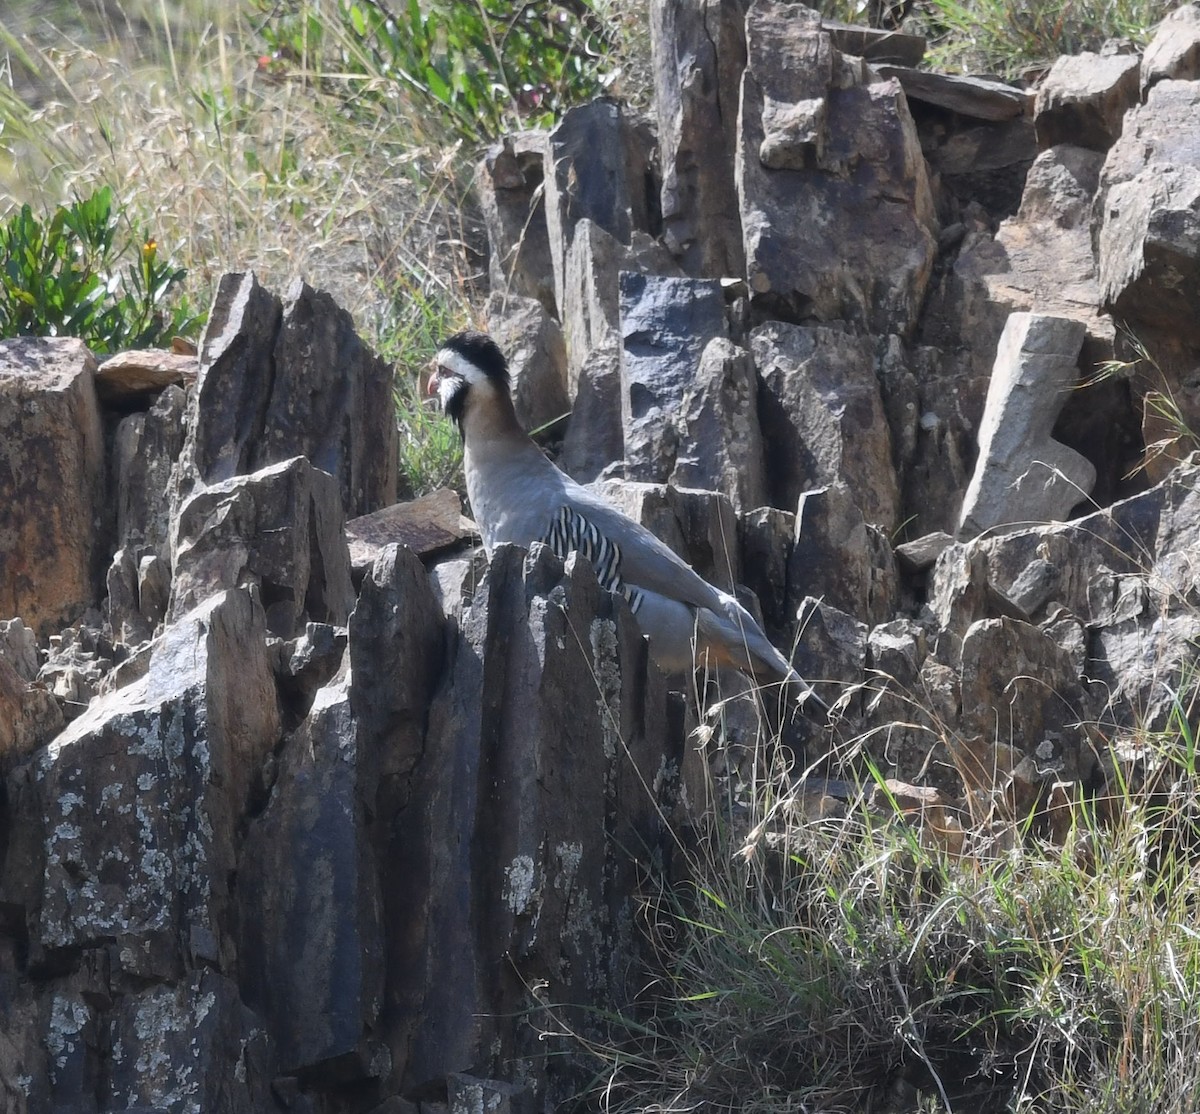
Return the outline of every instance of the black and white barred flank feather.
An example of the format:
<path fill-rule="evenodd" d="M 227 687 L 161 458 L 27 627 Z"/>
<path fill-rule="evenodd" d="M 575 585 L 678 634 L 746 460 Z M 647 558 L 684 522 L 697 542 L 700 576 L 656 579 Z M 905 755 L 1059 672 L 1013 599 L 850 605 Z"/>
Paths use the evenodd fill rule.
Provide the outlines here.
<path fill-rule="evenodd" d="M 621 594 L 626 598 L 633 613 L 637 613 L 643 601 L 642 593 L 636 588 L 625 583 L 621 575 L 621 551 L 619 545 L 600 532 L 592 522 L 568 504 L 564 504 L 554 518 L 549 529 L 540 539 L 561 559 L 565 560 L 571 551 L 576 551 L 591 562 L 600 585 L 608 591 Z"/>

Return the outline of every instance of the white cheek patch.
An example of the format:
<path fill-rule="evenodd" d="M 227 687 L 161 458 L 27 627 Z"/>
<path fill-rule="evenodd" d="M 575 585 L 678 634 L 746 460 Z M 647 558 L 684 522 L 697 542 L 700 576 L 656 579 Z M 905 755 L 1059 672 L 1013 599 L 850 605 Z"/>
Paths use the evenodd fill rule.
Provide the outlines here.
<path fill-rule="evenodd" d="M 441 374 L 438 381 L 437 392 L 443 411 L 447 410 L 453 398 L 461 392 L 467 390 L 468 384 L 457 374 L 449 375 Z"/>
<path fill-rule="evenodd" d="M 436 363 L 450 371 L 453 375 L 459 377 L 467 383 L 474 385 L 487 382 L 487 376 L 482 370 L 460 353 L 448 348 L 439 351 L 436 358 Z"/>

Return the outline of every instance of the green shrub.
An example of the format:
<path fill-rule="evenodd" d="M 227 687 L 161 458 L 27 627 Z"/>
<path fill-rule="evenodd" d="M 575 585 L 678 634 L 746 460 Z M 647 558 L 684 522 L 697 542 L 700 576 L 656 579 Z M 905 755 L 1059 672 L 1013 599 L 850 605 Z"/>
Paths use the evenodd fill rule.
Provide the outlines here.
<path fill-rule="evenodd" d="M 195 334 L 200 318 L 191 314 L 186 301 L 178 301 L 169 313 L 167 307 L 172 289 L 184 279 L 184 272 L 159 257 L 157 244 L 151 237 L 138 237 L 117 245 L 118 212 L 114 212 L 111 189 L 104 187 L 68 206 L 59 206 L 46 222 L 37 218 L 28 203 L 0 225 L 0 337 L 31 336 L 71 336 L 81 338 L 97 354 L 149 346 L 168 336 Z M 133 249 L 137 258 L 118 271 L 119 260 Z"/>
<path fill-rule="evenodd" d="M 398 93 L 471 144 L 517 124 L 533 126 L 549 122 L 560 110 L 601 93 L 616 73 L 606 62 L 612 46 L 612 33 L 586 0 L 570 3 L 518 3 L 513 0 L 476 0 L 475 4 L 446 0 L 408 0 L 392 7 L 374 0 L 337 0 L 332 17 L 303 2 L 265 24 L 264 33 L 273 55 L 260 63 L 282 76 L 297 67 L 301 73 L 331 74 L 331 65 L 358 98 L 385 105 Z"/>

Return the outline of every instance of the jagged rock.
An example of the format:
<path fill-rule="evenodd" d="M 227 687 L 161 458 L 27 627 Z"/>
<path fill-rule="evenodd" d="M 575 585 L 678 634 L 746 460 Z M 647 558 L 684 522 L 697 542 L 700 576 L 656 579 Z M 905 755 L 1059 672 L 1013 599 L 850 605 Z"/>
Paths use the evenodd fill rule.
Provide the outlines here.
<path fill-rule="evenodd" d="M 469 607 L 488 567 L 486 554 L 481 545 L 468 554 L 438 561 L 429 569 L 430 583 L 441 611 L 447 618 L 461 621 L 465 608 Z"/>
<path fill-rule="evenodd" d="M 36 676 L 39 666 L 37 641 L 34 633 L 19 617 L 7 620 L 0 621 L 0 659 L 7 661 L 18 677 L 26 681 L 32 681 Z"/>
<path fill-rule="evenodd" d="M 106 674 L 112 669 L 114 652 L 112 644 L 100 628 L 101 620 L 97 612 L 89 611 L 73 625 L 50 637 L 50 650 L 38 673 L 37 680 L 48 688 L 59 701 L 66 719 L 74 719 L 84 713 Z"/>
<path fill-rule="evenodd" d="M 1200 634 L 1200 619 L 1193 601 L 1200 586 L 1194 564 L 1186 556 L 1200 528 L 1200 461 L 1194 458 L 1151 489 L 1072 523 L 1039 527 L 972 544 L 969 549 L 984 559 L 987 581 L 1002 595 L 1011 595 L 1038 560 L 1047 560 L 1058 572 L 1044 607 L 1055 603 L 1058 623 L 1074 616 L 1089 629 L 1087 675 L 1097 683 L 1097 698 L 1113 707 L 1113 713 L 1128 718 L 1131 711 L 1148 723 L 1162 723 L 1172 708 L 1168 686 L 1182 682 L 1195 659 L 1194 641 Z M 939 565 L 935 578 L 941 581 L 946 571 Z M 941 594 L 937 585 L 930 596 Z"/>
<path fill-rule="evenodd" d="M 901 565 L 914 572 L 922 572 L 932 567 L 943 551 L 953 543 L 953 537 L 943 532 L 935 532 L 896 546 L 895 553 Z"/>
<path fill-rule="evenodd" d="M 765 503 L 764 453 L 757 409 L 757 379 L 750 353 L 723 337 L 715 337 L 704 347 L 693 382 L 685 388 L 680 408 L 674 467 L 669 479 L 674 486 L 717 490 L 728 496 L 737 511 L 751 510 Z"/>
<path fill-rule="evenodd" d="M 528 432 L 556 423 L 570 413 L 571 405 L 567 392 L 568 366 L 566 345 L 561 327 L 538 301 L 513 295 L 501 295 L 494 292 L 488 300 L 487 313 L 490 333 L 507 356 L 512 386 L 512 396 L 518 420 Z"/>
<path fill-rule="evenodd" d="M 1001 337 L 979 436 L 979 458 L 960 513 L 959 537 L 970 536 L 995 527 L 1064 518 L 1076 504 L 1087 497 L 1095 481 L 1095 469 L 1084 457 L 1051 438 L 1053 425 L 1066 394 L 1078 378 L 1077 360 L 1085 329 L 1079 321 L 1034 314 L 1012 314 Z"/>
<path fill-rule="evenodd" d="M 148 412 L 128 415 L 117 426 L 113 450 L 116 486 L 117 546 L 121 549 L 149 551 L 167 557 L 170 549 L 169 506 L 168 496 L 173 466 L 180 455 L 184 441 L 183 423 L 187 400 L 185 392 L 177 386 L 169 386 L 158 395 Z"/>
<path fill-rule="evenodd" d="M 744 2 L 712 3 L 702 0 L 653 0 L 650 6 L 650 26 L 662 180 L 661 199 L 663 238 L 687 275 L 710 278 L 745 274 L 745 259 L 734 178 L 734 164 L 737 136 L 737 90 L 746 61 Z"/>
<path fill-rule="evenodd" d="M 963 116 L 990 121 L 1000 121 L 1023 115 L 1032 115 L 1034 95 L 1030 92 L 994 79 L 940 73 L 890 65 L 876 66 L 880 76 L 898 79 L 908 99 L 923 101 Z"/>
<path fill-rule="evenodd" d="M 411 551 L 391 545 L 375 563 L 364 583 L 349 630 L 349 657 L 339 674 L 317 692 L 307 716 L 283 747 L 269 804 L 249 829 L 239 880 L 248 898 L 238 909 L 242 993 L 262 1016 L 277 1047 L 281 1070 L 319 1078 L 321 1085 L 389 1076 L 393 1060 L 380 1032 L 379 1016 L 385 993 L 385 909 L 391 907 L 392 930 L 401 937 L 409 933 L 407 896 L 381 886 L 388 855 L 411 855 L 411 848 L 389 845 L 386 820 L 376 832 L 375 817 L 388 817 L 407 800 L 407 784 L 422 749 L 425 712 L 442 665 L 443 621 L 421 563 Z M 297 645 L 288 667 L 300 676 L 305 667 L 342 659 L 337 632 L 310 626 L 305 639 L 312 647 L 325 646 L 316 662 Z"/>
<path fill-rule="evenodd" d="M 1200 145 L 1196 139 L 1195 123 L 1200 110 L 1200 82 L 1162 81 L 1151 88 L 1147 102 L 1128 113 L 1122 138 L 1112 147 L 1103 167 L 1095 211 L 1097 222 L 1095 233 L 1102 302 L 1111 312 L 1136 330 L 1147 326 L 1172 332 L 1194 345 L 1200 345 Z"/>
<path fill-rule="evenodd" d="M 176 472 L 174 510 L 179 508 L 197 484 L 212 485 L 301 455 L 336 478 L 345 516 L 363 515 L 396 501 L 397 438 L 392 399 L 392 368 L 367 350 L 355 333 L 350 315 L 325 294 L 297 281 L 282 302 L 259 285 L 253 273 L 224 275 L 219 285 L 201 347 L 199 378 L 190 400 L 187 439 Z"/>
<path fill-rule="evenodd" d="M 580 368 L 571 418 L 558 463 L 565 472 L 580 483 L 589 483 L 595 480 L 611 465 L 622 460 L 624 452 L 619 348 L 614 341 L 592 350 Z"/>
<path fill-rule="evenodd" d="M 742 83 L 737 175 L 748 276 L 755 306 L 790 321 L 845 319 L 871 332 L 906 334 L 914 327 L 934 259 L 936 218 L 918 138 L 900 86 L 894 81 L 872 82 L 864 63 L 838 53 L 814 12 L 774 0 L 755 0 L 747 15 L 748 64 Z"/>
<path fill-rule="evenodd" d="M 832 704 L 862 682 L 867 662 L 868 626 L 853 616 L 816 598 L 806 596 L 798 607 L 796 616 L 798 637 L 792 656 L 792 663 L 797 672 L 809 682 L 827 703 Z M 861 699 L 853 695 L 850 708 L 856 709 Z"/>
<path fill-rule="evenodd" d="M 801 494 L 812 487 L 842 480 L 849 488 L 867 521 L 889 530 L 895 526 L 899 500 L 888 425 L 884 417 L 871 338 L 855 336 L 827 327 L 808 328 L 782 323 L 769 323 L 752 331 L 751 348 L 761 380 L 760 419 L 768 456 L 766 470 L 772 504 L 786 509 L 795 506 Z"/>
<path fill-rule="evenodd" d="M 282 1071 L 327 1071 L 335 1061 L 362 1059 L 363 1040 L 376 1023 L 383 992 L 382 906 L 377 868 L 365 827 L 377 758 L 364 748 L 350 705 L 346 674 L 318 692 L 310 714 L 284 744 L 269 805 L 249 828 L 240 862 L 239 881 L 246 898 L 239 902 L 238 952 L 241 963 L 241 989 L 245 999 L 263 1019 L 277 1046 Z"/>
<path fill-rule="evenodd" d="M 893 439 L 893 450 L 902 487 L 896 518 L 905 533 L 914 536 L 954 529 L 976 451 L 974 440 L 987 388 L 986 377 L 974 374 L 972 360 L 928 346 L 905 349 L 896 338 L 890 338 L 879 360 L 879 384 Z"/>
<path fill-rule="evenodd" d="M 184 387 L 195 383 L 198 371 L 198 362 L 195 356 L 164 350 L 143 349 L 116 354 L 101 362 L 95 371 L 95 384 L 98 397 L 103 404 L 121 409 L 137 407 L 142 408 L 151 404 L 167 386 Z"/>
<path fill-rule="evenodd" d="M 1140 75 L 1143 96 L 1160 80 L 1195 80 L 1200 78 L 1200 4 L 1188 3 L 1180 6 L 1162 20 L 1142 59 Z"/>
<path fill-rule="evenodd" d="M 530 1028 L 509 1021 L 526 1004 L 526 986 L 545 978 L 547 998 L 586 1033 L 594 1029 L 596 1004 L 625 1001 L 635 907 L 626 897 L 637 858 L 661 845 L 657 806 L 670 814 L 678 797 L 680 765 L 687 758 L 680 704 L 668 699 L 661 676 L 648 668 L 644 642 L 623 602 L 600 590 L 586 562 L 558 563 L 543 546 L 531 553 L 499 546 L 454 647 L 451 679 L 434 700 L 424 749 L 412 772 L 408 805 L 395 817 L 394 840 L 407 853 L 394 859 L 389 886 L 404 903 L 406 931 L 394 934 L 389 994 L 405 1084 L 440 1080 L 467 1067 L 482 1077 L 506 1078 L 513 1057 L 527 1057 L 524 1078 L 546 1080 L 539 1109 L 580 1085 L 563 1076 L 570 1066 Z"/>
<path fill-rule="evenodd" d="M 551 258 L 555 269 L 555 300 L 565 326 L 570 317 L 567 295 L 569 266 L 567 262 L 581 221 L 587 220 L 622 245 L 629 246 L 635 230 L 651 234 L 655 229 L 648 203 L 652 140 L 647 127 L 627 114 L 617 102 L 603 98 L 568 110 L 546 139 L 544 191 Z"/>
<path fill-rule="evenodd" d="M 629 517 L 645 526 L 694 568 L 700 576 L 726 591 L 732 592 L 741 581 L 737 518 L 730 500 L 722 494 L 706 490 L 687 490 L 668 485 L 619 480 L 606 480 L 592 485 L 594 490 Z"/>
<path fill-rule="evenodd" d="M 1033 119 L 1023 115 L 1000 121 L 983 123 L 913 101 L 910 105 L 932 177 L 940 189 L 941 203 L 955 219 L 939 235 L 939 245 L 945 252 L 961 235 L 961 211 L 973 206 L 983 207 L 993 222 L 1011 216 L 1018 208 L 1026 175 L 1038 151 Z"/>
<path fill-rule="evenodd" d="M 486 1110 L 491 1114 L 534 1114 L 536 1107 L 536 1095 L 530 1088 L 497 1080 L 483 1079 L 464 1073 L 451 1073 L 448 1079 L 448 1102 L 450 1114 L 474 1114 L 478 1111 Z"/>
<path fill-rule="evenodd" d="M 620 274 L 621 375 L 625 473 L 629 479 L 647 482 L 667 481 L 674 465 L 681 424 L 680 414 L 683 398 L 694 387 L 700 358 L 709 341 L 725 334 L 724 296 L 718 281 L 652 276 L 627 271 Z"/>
<path fill-rule="evenodd" d="M 1038 89 L 1035 112 L 1035 124 L 1039 145 L 1043 150 L 1061 142 L 1105 152 L 1120 135 L 1125 112 L 1138 102 L 1138 58 L 1134 55 L 1105 55 L 1086 52 L 1078 55 L 1058 57 Z"/>
<path fill-rule="evenodd" d="M 871 748 L 883 754 L 885 768 L 904 772 L 899 776 L 918 777 L 930 749 L 929 735 L 913 733 L 911 726 L 927 717 L 921 702 L 921 670 L 928 653 L 926 631 L 917 623 L 908 619 L 896 619 L 872 628 L 867 639 L 868 686 L 871 691 L 866 710 L 872 723 L 884 725 L 882 746 Z M 915 760 L 901 757 L 905 754 L 915 756 Z"/>
<path fill-rule="evenodd" d="M 790 632 L 795 614 L 788 609 L 788 572 L 795 527 L 795 514 L 764 505 L 739 516 L 739 543 L 744 581 L 757 598 L 768 633 Z"/>
<path fill-rule="evenodd" d="M 0 341 L 0 508 L 0 615 L 19 616 L 42 637 L 75 618 L 101 597 L 107 513 L 102 429 L 93 380 L 95 360 L 82 342 L 72 339 L 19 338 Z"/>
<path fill-rule="evenodd" d="M 58 702 L 42 684 L 34 684 L 15 669 L 6 656 L 0 655 L 0 770 L 7 770 L 25 759 L 45 743 L 62 728 L 64 718 Z"/>
<path fill-rule="evenodd" d="M 123 998 L 112 1021 L 111 1054 L 101 1095 L 102 1109 L 120 1110 L 127 1114 L 164 1114 L 168 1111 L 202 1111 L 206 1114 L 260 1114 L 278 1109 L 269 1092 L 274 1070 L 272 1051 L 258 1019 L 240 1001 L 235 983 L 215 971 L 200 969 L 176 984 L 152 986 Z"/>
<path fill-rule="evenodd" d="M 676 274 L 678 267 L 664 248 L 640 232 L 633 234 L 631 245 L 624 245 L 590 219 L 581 219 L 576 226 L 564 265 L 563 315 L 562 320 L 568 360 L 568 395 L 575 400 L 583 367 L 591 361 L 597 349 L 619 346 L 620 326 L 619 274 L 623 271 L 667 275 Z"/>
<path fill-rule="evenodd" d="M 873 627 L 893 615 L 898 597 L 898 575 L 888 539 L 877 527 L 866 522 L 846 484 L 837 483 L 802 494 L 795 519 L 795 534 L 788 567 L 789 604 L 797 607 L 805 596 L 817 597 Z"/>
<path fill-rule="evenodd" d="M 97 700 L 41 753 L 35 764 L 45 858 L 36 907 L 26 908 L 35 950 L 43 955 L 63 949 L 110 947 L 114 984 L 121 976 L 174 980 L 196 961 L 232 968 L 233 942 L 228 933 L 230 877 L 236 866 L 236 843 L 259 765 L 278 740 L 279 718 L 266 650 L 264 612 L 247 591 L 239 590 L 220 594 L 166 629 L 154 649 L 149 672 L 140 682 Z"/>
<path fill-rule="evenodd" d="M 344 625 L 355 601 L 336 481 L 333 477 L 298 457 L 200 490 L 180 508 L 175 543 L 175 571 L 169 614 L 176 619 L 215 593 L 251 582 L 260 585 L 269 628 L 282 638 L 292 637 L 308 620 Z"/>
<path fill-rule="evenodd" d="M 965 739 L 978 738 L 1013 747 L 1021 759 L 1030 759 L 1039 781 L 1076 780 L 1090 769 L 1080 725 L 1085 705 L 1082 688 L 1069 655 L 1037 627 L 1008 619 L 991 619 L 972 624 L 962 639 L 961 732 Z M 960 770 L 968 784 L 988 788 L 996 783 L 996 766 L 969 763 L 980 758 L 979 750 L 963 750 L 958 757 L 967 763 Z M 983 755 L 996 753 L 988 748 Z"/>
<path fill-rule="evenodd" d="M 861 57 L 876 66 L 887 63 L 908 67 L 918 67 L 925 56 L 926 40 L 924 36 L 893 29 L 852 24 L 824 17 L 821 24 L 830 34 L 835 47 L 843 53 Z"/>
<path fill-rule="evenodd" d="M 107 576 L 107 617 L 114 640 L 129 646 L 136 646 L 149 639 L 153 633 L 153 626 L 147 622 L 140 609 L 138 575 L 138 568 L 131 550 L 121 549 L 115 554 Z"/>
<path fill-rule="evenodd" d="M 543 185 L 547 138 L 543 132 L 520 132 L 506 137 L 491 147 L 481 163 L 475 180 L 490 244 L 489 279 L 492 292 L 537 300 L 550 315 L 557 313 L 554 272 L 548 233 Z"/>

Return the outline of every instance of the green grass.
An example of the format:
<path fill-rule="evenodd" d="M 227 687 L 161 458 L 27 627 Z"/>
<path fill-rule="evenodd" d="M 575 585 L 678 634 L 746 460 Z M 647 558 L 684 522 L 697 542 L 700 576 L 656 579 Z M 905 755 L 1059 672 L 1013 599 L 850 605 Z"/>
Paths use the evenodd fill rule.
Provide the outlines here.
<path fill-rule="evenodd" d="M 1107 791 L 1093 797 L 1079 792 L 1035 814 L 1006 821 L 961 816 L 962 828 L 933 813 L 902 809 L 878 772 L 867 766 L 864 792 L 845 809 L 817 809 L 810 798 L 779 796 L 779 778 L 765 778 L 748 819 L 733 825 L 718 818 L 691 858 L 691 881 L 653 894 L 643 913 L 654 950 L 651 984 L 638 1011 L 611 1026 L 611 1043 L 587 1045 L 598 1063 L 598 1092 L 608 1110 L 790 1112 L 879 1110 L 1032 1111 L 1186 1114 L 1200 1107 L 1200 934 L 1194 919 L 1200 896 L 1200 782 L 1197 778 L 1195 725 L 1200 706 L 1193 677 L 1164 730 L 1115 738 Z"/>
<path fill-rule="evenodd" d="M 1174 0 L 1040 0 L 925 0 L 905 29 L 924 32 L 932 42 L 927 62 L 934 68 L 950 72 L 987 73 L 1013 79 L 1042 72 L 1059 56 L 1097 50 L 1110 38 L 1127 38 L 1141 48 L 1148 42 L 1153 26 L 1178 5 Z"/>

